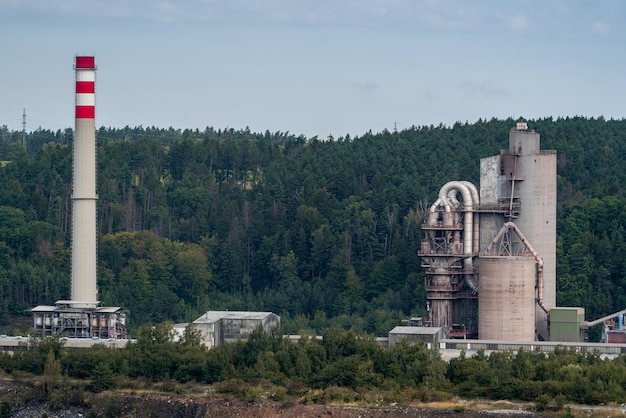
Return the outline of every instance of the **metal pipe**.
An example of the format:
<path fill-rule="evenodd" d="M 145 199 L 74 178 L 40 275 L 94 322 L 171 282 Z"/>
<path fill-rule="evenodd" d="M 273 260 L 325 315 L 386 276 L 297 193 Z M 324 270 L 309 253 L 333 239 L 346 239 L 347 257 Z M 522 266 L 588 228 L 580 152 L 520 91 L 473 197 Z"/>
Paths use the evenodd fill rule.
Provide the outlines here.
<path fill-rule="evenodd" d="M 471 254 L 473 250 L 472 246 L 473 220 L 471 209 L 473 206 L 471 194 L 467 186 L 466 186 L 459 181 L 452 181 L 447 183 L 440 189 L 439 195 L 439 199 L 448 209 L 451 205 L 448 199 L 448 193 L 454 190 L 460 191 L 463 197 L 464 210 L 469 208 L 471 210 L 465 214 L 464 221 L 464 254 Z"/>
<path fill-rule="evenodd" d="M 444 206 L 446 212 L 450 212 L 451 208 L 450 209 L 450 205 L 446 198 L 445 201 L 442 201 L 439 197 L 431 207 L 429 211 L 431 212 L 435 212 L 439 206 Z"/>
<path fill-rule="evenodd" d="M 512 211 L 515 187 L 516 170 L 517 162 L 517 155 L 515 155 L 514 158 L 514 166 L 513 171 L 511 174 L 511 193 L 509 207 L 509 211 Z"/>
<path fill-rule="evenodd" d="M 454 189 L 453 189 L 449 191 L 447 197 L 448 201 L 451 206 L 457 207 L 460 203 L 456 198 L 457 191 Z"/>
<path fill-rule="evenodd" d="M 473 271 L 472 254 L 478 250 L 478 241 L 473 239 L 478 229 L 478 224 L 474 222 L 473 212 L 478 204 L 473 201 L 479 197 L 478 192 L 475 186 L 469 182 L 461 181 L 452 181 L 445 184 L 440 190 L 438 198 L 431 208 L 432 213 L 440 206 L 444 206 L 446 212 L 449 212 L 451 206 L 456 206 L 458 201 L 455 196 L 459 191 L 462 195 L 463 199 L 463 211 L 465 212 L 463 229 L 464 233 L 463 252 L 466 257 L 463 261 L 464 270 L 467 272 Z M 464 279 L 472 291 L 476 292 L 479 290 L 473 280 L 472 274 L 465 274 Z"/>
<path fill-rule="evenodd" d="M 473 252 L 477 254 L 480 250 L 479 223 L 479 217 L 473 214 Z M 472 209 L 475 211 L 479 209 L 480 199 L 478 190 L 474 184 L 470 182 L 466 181 L 460 182 L 465 185 L 470 190 L 472 198 Z"/>
<path fill-rule="evenodd" d="M 479 217 L 474 212 L 478 209 L 480 200 L 478 191 L 476 187 L 473 183 L 466 181 L 461 181 L 462 184 L 469 189 L 472 198 L 471 203 L 471 212 L 466 212 L 466 216 L 471 213 L 472 221 L 472 254 L 477 254 L 479 251 Z M 473 279 L 473 275 L 469 274 L 465 276 L 466 282 L 473 292 L 478 293 L 478 286 Z M 473 263 L 471 257 L 469 260 L 469 268 L 473 270 Z"/>
<path fill-rule="evenodd" d="M 603 317 L 595 320 L 593 321 L 583 321 L 581 324 L 581 328 L 589 328 L 597 325 L 603 323 L 603 322 L 614 318 L 624 314 L 626 313 L 626 309 L 625 309 Z"/>

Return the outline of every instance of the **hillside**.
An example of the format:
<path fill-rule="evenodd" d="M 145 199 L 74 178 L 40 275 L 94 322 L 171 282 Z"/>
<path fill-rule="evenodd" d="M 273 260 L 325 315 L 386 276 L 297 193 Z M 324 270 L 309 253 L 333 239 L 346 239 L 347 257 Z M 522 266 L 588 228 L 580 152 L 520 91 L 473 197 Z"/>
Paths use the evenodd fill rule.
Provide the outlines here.
<path fill-rule="evenodd" d="M 425 295 L 418 251 L 423 212 L 444 182 L 455 180 L 479 181 L 479 159 L 507 147 L 508 133 L 515 120 L 493 120 L 442 126 L 415 127 L 397 132 L 367 133 L 359 137 L 305 138 L 289 134 L 211 129 L 199 131 L 150 128 L 98 129 L 98 166 L 99 290 L 105 305 L 126 307 L 130 311 L 131 331 L 148 322 L 189 321 L 208 309 L 268 310 L 281 314 L 286 333 L 322 332 L 330 325 L 383 336 L 404 317 L 424 314 Z M 527 125 L 541 134 L 543 148 L 558 151 L 558 305 L 586 307 L 587 318 L 596 318 L 626 307 L 624 241 L 626 197 L 624 190 L 626 143 L 626 120 L 576 118 L 530 120 Z M 52 303 L 69 295 L 69 248 L 72 130 L 29 132 L 26 149 L 22 148 L 21 133 L 1 128 L 0 137 L 0 221 L 0 316 L 4 321 L 36 305 Z"/>

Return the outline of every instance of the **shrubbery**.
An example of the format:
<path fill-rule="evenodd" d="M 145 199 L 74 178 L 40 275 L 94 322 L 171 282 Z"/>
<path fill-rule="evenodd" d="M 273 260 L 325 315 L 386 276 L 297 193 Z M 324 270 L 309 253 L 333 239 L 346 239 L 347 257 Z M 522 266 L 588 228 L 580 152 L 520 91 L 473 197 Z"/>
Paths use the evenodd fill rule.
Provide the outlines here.
<path fill-rule="evenodd" d="M 463 355 L 446 363 L 433 351 L 420 344 L 410 345 L 405 341 L 384 350 L 373 338 L 356 336 L 352 331 L 328 330 L 321 344 L 314 339 L 303 339 L 295 343 L 276 335 L 267 335 L 260 329 L 254 332 L 248 342 L 223 345 L 208 351 L 196 338 L 194 343 L 173 341 L 168 331 L 171 324 L 165 323 L 142 331 L 137 342 L 123 349 L 111 349 L 97 345 L 88 349 L 63 349 L 59 339 L 31 340 L 28 350 L 19 351 L 12 356 L 5 354 L 0 355 L 0 363 L 5 371 L 22 380 L 34 375 L 39 382 L 41 395 L 56 402 L 81 402 L 85 390 L 96 391 L 119 388 L 155 388 L 167 392 L 184 393 L 189 384 L 212 384 L 216 393 L 246 400 L 271 399 L 283 402 L 290 399 L 313 403 L 359 403 L 366 404 L 446 401 L 455 396 L 466 398 L 504 399 L 534 402 L 539 410 L 560 410 L 566 403 L 603 404 L 621 402 L 626 396 L 626 363 L 623 356 L 613 360 L 603 359 L 596 353 L 578 353 L 558 346 L 552 353 L 530 352 L 495 352 L 488 355 L 481 351 L 472 356 Z M 77 386 L 68 384 L 69 378 L 84 382 Z"/>

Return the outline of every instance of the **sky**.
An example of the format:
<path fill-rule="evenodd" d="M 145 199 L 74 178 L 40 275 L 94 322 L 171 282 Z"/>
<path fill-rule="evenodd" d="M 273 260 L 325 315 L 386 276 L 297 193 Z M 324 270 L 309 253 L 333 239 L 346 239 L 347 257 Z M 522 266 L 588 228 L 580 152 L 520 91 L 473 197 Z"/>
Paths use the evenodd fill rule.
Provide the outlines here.
<path fill-rule="evenodd" d="M 626 82 L 626 24 L 626 2 L 618 0 L 267 0 L 0 0 L 0 126 L 21 131 L 24 108 L 28 132 L 39 128 L 55 130 L 74 127 L 74 56 L 94 54 L 96 62 L 96 126 L 119 128 L 135 126 L 183 129 L 249 129 L 254 132 L 283 132 L 322 139 L 428 125 L 448 125 L 487 119 L 583 116 L 619 119 L 625 118 Z"/>

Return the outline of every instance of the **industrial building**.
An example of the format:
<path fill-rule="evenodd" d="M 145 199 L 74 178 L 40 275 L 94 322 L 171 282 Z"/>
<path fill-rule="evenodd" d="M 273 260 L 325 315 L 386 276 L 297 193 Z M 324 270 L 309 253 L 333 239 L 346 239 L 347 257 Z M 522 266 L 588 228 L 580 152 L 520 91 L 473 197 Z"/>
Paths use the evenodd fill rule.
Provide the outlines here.
<path fill-rule="evenodd" d="M 527 129 L 526 123 L 520 123 L 509 133 L 509 148 L 498 155 L 480 159 L 480 193 L 476 186 L 466 181 L 451 181 L 442 187 L 436 200 L 427 213 L 422 228 L 424 235 L 419 255 L 426 273 L 425 285 L 427 293 L 429 317 L 427 322 L 434 327 L 442 327 L 451 330 L 462 324 L 463 336 L 493 340 L 526 341 L 549 339 L 549 310 L 556 305 L 556 152 L 541 150 L 539 133 Z"/>
<path fill-rule="evenodd" d="M 508 148 L 494 156 L 480 159 L 480 189 L 468 181 L 451 181 L 441 188 L 437 199 L 426 214 L 422 228 L 424 235 L 419 254 L 426 274 L 427 308 L 429 316 L 423 323 L 430 326 L 445 328 L 452 339 L 479 339 L 491 347 L 517 343 L 539 341 L 574 343 L 587 342 L 587 329 L 603 324 L 602 343 L 626 344 L 626 331 L 623 325 L 624 310 L 590 321 L 584 321 L 585 311 L 583 307 L 556 307 L 556 211 L 557 203 L 556 150 L 541 150 L 539 134 L 528 128 L 526 123 L 519 123 L 510 131 Z"/>
<path fill-rule="evenodd" d="M 126 313 L 121 307 L 105 307 L 97 299 L 97 267 L 96 178 L 95 105 L 95 58 L 91 56 L 75 56 L 75 126 L 73 151 L 72 217 L 71 300 L 56 301 L 55 306 L 38 306 L 32 309 L 34 330 L 39 335 L 59 335 L 78 338 L 126 339 Z"/>
<path fill-rule="evenodd" d="M 278 327 L 280 322 L 280 316 L 270 312 L 251 312 L 229 311 L 208 311 L 193 322 L 196 329 L 200 331 L 202 342 L 209 348 L 233 342 L 246 341 L 254 331 L 260 327 L 268 334 Z"/>
<path fill-rule="evenodd" d="M 439 342 L 450 337 L 446 329 L 441 327 L 404 326 L 396 326 L 388 333 L 388 346 L 389 346 L 399 343 L 405 339 L 410 343 L 423 342 L 429 349 L 437 347 Z"/>
<path fill-rule="evenodd" d="M 105 307 L 100 304 L 91 308 L 77 307 L 70 301 L 57 301 L 55 306 L 40 305 L 32 309 L 35 334 L 44 336 L 53 335 L 61 335 L 72 338 L 113 339 L 127 339 L 126 322 L 126 312 L 118 307 Z"/>

